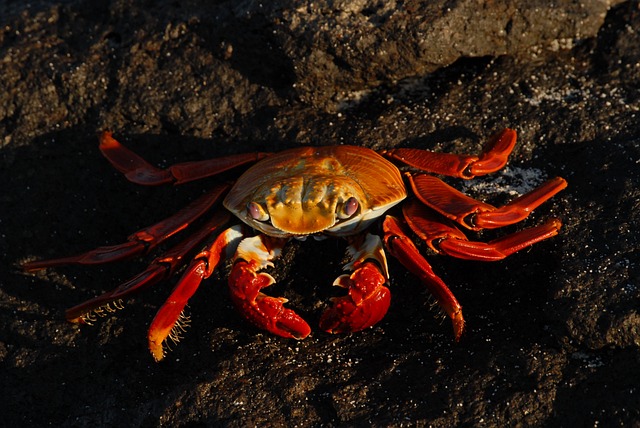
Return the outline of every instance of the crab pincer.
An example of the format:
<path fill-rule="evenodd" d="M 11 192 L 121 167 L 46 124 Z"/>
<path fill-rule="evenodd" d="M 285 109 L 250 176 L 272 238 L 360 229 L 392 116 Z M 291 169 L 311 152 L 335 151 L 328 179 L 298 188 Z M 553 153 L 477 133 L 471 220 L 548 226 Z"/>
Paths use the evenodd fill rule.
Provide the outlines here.
<path fill-rule="evenodd" d="M 343 275 L 337 278 L 334 285 L 348 289 L 348 295 L 340 297 L 333 298 L 333 306 L 325 311 L 320 320 L 320 328 L 330 333 L 342 333 L 359 331 L 375 325 L 384 317 L 389 307 L 391 297 L 389 289 L 385 285 L 387 280 L 373 261 L 366 261 L 350 275 Z"/>
<path fill-rule="evenodd" d="M 345 266 L 345 270 L 354 271 L 349 275 L 342 275 L 337 278 L 333 285 L 345 288 L 349 291 L 347 296 L 332 298 L 333 305 L 322 314 L 320 321 L 320 328 L 330 333 L 342 333 L 359 331 L 374 325 L 384 317 L 390 305 L 391 295 L 389 290 L 385 285 L 388 281 L 387 263 L 381 240 L 377 235 L 369 234 L 364 235 L 360 234 L 350 238 L 350 244 L 347 248 L 347 253 L 352 261 Z"/>
<path fill-rule="evenodd" d="M 288 338 L 303 339 L 310 334 L 311 328 L 303 319 L 292 310 L 284 307 L 287 299 L 280 297 L 271 297 L 261 292 L 261 290 L 275 283 L 275 279 L 269 274 L 260 270 L 273 265 L 271 261 L 279 255 L 286 240 L 272 239 L 264 235 L 259 235 L 242 240 L 234 258 L 234 264 L 229 279 L 229 286 L 231 298 L 238 311 L 250 322 L 259 328 L 280 336 Z"/>

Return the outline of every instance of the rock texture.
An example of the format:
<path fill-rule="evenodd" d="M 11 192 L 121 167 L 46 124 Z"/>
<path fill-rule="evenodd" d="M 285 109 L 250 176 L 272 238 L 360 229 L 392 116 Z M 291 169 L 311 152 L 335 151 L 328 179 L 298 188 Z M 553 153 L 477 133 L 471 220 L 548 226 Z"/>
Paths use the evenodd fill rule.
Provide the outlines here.
<path fill-rule="evenodd" d="M 61 2 L 0 3 L 0 364 L 1 414 L 8 425 L 246 426 L 250 425 L 347 426 L 371 424 L 379 426 L 632 426 L 640 424 L 639 252 L 640 248 L 640 8 L 637 1 L 543 2 L 379 2 L 375 1 L 297 2 L 128 2 L 92 3 L 74 0 Z M 130 232 L 168 216 L 213 183 L 209 181 L 171 188 L 139 188 L 127 182 L 99 156 L 95 134 L 106 127 L 158 165 L 257 150 L 271 151 L 306 144 L 357 144 L 375 148 L 403 146 L 476 154 L 489 134 L 508 125 L 518 130 L 520 141 L 506 171 L 467 183 L 450 182 L 472 195 L 499 204 L 558 174 L 569 180 L 569 188 L 536 211 L 521 227 L 532 226 L 554 215 L 564 220 L 563 234 L 499 263 L 483 264 L 433 256 L 429 259 L 462 303 L 469 328 L 460 343 L 453 344 L 449 324 L 440 322 L 419 282 L 391 261 L 393 302 L 387 317 L 375 328 L 349 336 L 333 336 L 317 331 L 305 341 L 293 342 L 258 332 L 237 317 L 227 296 L 223 272 L 203 285 L 190 305 L 192 327 L 163 364 L 154 363 L 146 348 L 146 328 L 172 285 L 158 286 L 128 302 L 125 309 L 89 328 L 66 324 L 63 310 L 112 287 L 142 269 L 149 259 L 98 267 L 64 267 L 26 276 L 16 266 L 23 259 L 64 255 L 124 240 Z M 337 293 L 328 286 L 340 270 L 344 243 L 331 240 L 292 244 L 277 266 L 274 295 L 283 295 L 314 325 L 329 298 Z M 490 240 L 499 233 L 480 234 L 477 239 Z"/>

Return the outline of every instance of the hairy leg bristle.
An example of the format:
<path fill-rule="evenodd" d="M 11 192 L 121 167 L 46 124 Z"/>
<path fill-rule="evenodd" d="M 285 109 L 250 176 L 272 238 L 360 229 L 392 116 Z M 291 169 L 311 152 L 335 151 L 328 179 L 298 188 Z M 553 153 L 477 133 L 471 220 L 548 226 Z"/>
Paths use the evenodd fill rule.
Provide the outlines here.
<path fill-rule="evenodd" d="M 98 317 L 102 318 L 114 313 L 124 308 L 124 304 L 121 298 L 110 302 L 96 308 L 92 309 L 80 316 L 80 318 L 84 324 L 93 325 L 98 319 Z"/>

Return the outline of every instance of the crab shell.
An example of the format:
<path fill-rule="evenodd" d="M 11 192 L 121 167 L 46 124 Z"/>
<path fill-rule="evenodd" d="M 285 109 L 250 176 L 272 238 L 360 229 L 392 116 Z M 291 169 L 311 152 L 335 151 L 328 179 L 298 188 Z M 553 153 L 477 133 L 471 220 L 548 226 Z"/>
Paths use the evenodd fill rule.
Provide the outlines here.
<path fill-rule="evenodd" d="M 294 148 L 272 155 L 255 164 L 238 179 L 223 202 L 225 207 L 248 225 L 268 235 L 276 237 L 298 237 L 313 235 L 345 236 L 355 234 L 365 229 L 390 208 L 405 199 L 407 194 L 401 175 L 397 167 L 372 150 L 364 147 L 344 146 Z"/>

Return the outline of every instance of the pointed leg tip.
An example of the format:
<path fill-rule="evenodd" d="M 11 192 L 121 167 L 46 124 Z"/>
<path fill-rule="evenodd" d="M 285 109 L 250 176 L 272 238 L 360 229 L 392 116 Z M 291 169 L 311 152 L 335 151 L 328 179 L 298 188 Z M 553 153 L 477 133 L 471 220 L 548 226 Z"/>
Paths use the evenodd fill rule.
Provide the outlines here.
<path fill-rule="evenodd" d="M 79 317 L 68 317 L 66 318 L 68 322 L 75 324 L 85 324 L 87 323 L 85 320 L 82 316 L 77 316 Z"/>
<path fill-rule="evenodd" d="M 568 184 L 567 180 L 562 177 L 557 177 L 553 180 L 555 181 L 560 184 L 558 185 L 561 186 L 561 189 L 564 189 Z"/>
<path fill-rule="evenodd" d="M 510 128 L 505 128 L 498 134 L 508 136 L 511 138 L 515 138 L 517 137 L 517 133 L 514 129 Z"/>
<path fill-rule="evenodd" d="M 150 340 L 149 343 L 149 349 L 155 361 L 155 362 L 159 362 L 163 360 L 165 356 L 165 353 L 162 345 Z"/>
<path fill-rule="evenodd" d="M 514 146 L 517 139 L 517 132 L 510 128 L 504 128 L 504 129 L 493 134 L 489 137 L 488 142 L 488 146 L 499 146 L 503 148 Z"/>
<path fill-rule="evenodd" d="M 454 334 L 454 340 L 456 343 L 459 342 L 464 331 L 465 326 L 465 322 L 461 310 L 452 315 L 452 322 Z"/>
<path fill-rule="evenodd" d="M 105 130 L 100 133 L 99 138 L 99 147 L 102 148 L 112 148 L 116 147 L 119 143 L 113 138 L 113 133 L 109 130 Z"/>
<path fill-rule="evenodd" d="M 30 261 L 28 262 L 24 262 L 18 263 L 18 268 L 24 272 L 30 273 L 39 271 L 45 269 L 46 266 L 41 265 L 41 261 Z"/>
<path fill-rule="evenodd" d="M 17 265 L 25 272 L 35 272 L 49 268 L 77 263 L 80 256 L 70 256 L 72 257 L 67 257 L 51 259 L 33 260 L 22 262 Z"/>

